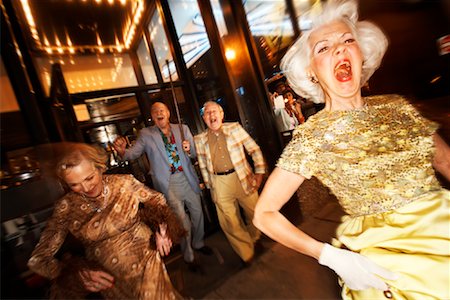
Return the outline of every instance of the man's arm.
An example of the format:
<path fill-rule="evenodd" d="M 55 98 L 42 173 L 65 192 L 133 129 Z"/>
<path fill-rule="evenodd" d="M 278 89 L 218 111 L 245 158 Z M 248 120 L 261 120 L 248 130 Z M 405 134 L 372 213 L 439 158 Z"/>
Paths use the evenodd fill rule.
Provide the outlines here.
<path fill-rule="evenodd" d="M 183 126 L 184 133 L 185 137 L 185 140 L 189 142 L 190 147 L 190 151 L 189 152 L 190 158 L 196 158 L 197 156 L 196 148 L 194 144 L 194 139 L 192 134 L 188 126 L 184 125 Z"/>
<path fill-rule="evenodd" d="M 121 157 L 125 160 L 131 160 L 136 159 L 141 156 L 145 149 L 145 145 L 144 136 L 141 132 L 135 144 L 131 147 L 127 149 L 126 148 L 126 144 L 124 145 L 125 138 L 121 137 L 117 138 L 114 142 L 114 147 Z"/>
<path fill-rule="evenodd" d="M 197 158 L 199 165 L 200 170 L 203 178 L 203 182 L 204 182 L 207 188 L 210 188 L 209 181 L 209 176 L 207 168 L 207 163 L 206 158 L 205 147 L 202 140 L 200 136 L 195 136 L 194 139 L 195 146 L 196 150 Z"/>
<path fill-rule="evenodd" d="M 257 144 L 245 130 L 240 124 L 238 127 L 238 133 L 248 154 L 251 155 L 253 161 L 255 174 L 265 174 L 266 172 L 267 166 L 264 159 L 262 152 L 260 148 Z"/>

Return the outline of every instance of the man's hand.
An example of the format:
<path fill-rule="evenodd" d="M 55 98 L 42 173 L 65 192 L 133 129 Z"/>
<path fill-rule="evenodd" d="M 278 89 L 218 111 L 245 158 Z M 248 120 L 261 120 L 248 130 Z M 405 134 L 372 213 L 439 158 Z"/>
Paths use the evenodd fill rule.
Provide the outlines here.
<path fill-rule="evenodd" d="M 161 256 L 165 256 L 169 254 L 172 246 L 172 242 L 170 238 L 167 235 L 167 224 L 163 223 L 159 225 L 160 230 L 158 231 L 160 232 L 156 232 L 156 247 Z"/>
<path fill-rule="evenodd" d="M 255 189 L 259 189 L 259 188 L 261 185 L 263 178 L 264 174 L 255 174 L 253 180 L 253 184 L 252 184 Z"/>
<path fill-rule="evenodd" d="M 191 152 L 190 151 L 190 144 L 188 140 L 184 140 L 182 143 L 183 152 L 184 150 L 187 153 Z"/>
<path fill-rule="evenodd" d="M 118 153 L 121 157 L 125 154 L 126 146 L 127 146 L 127 142 L 125 138 L 123 137 L 119 137 L 114 141 L 113 146 L 114 148 Z"/>
<path fill-rule="evenodd" d="M 108 273 L 101 271 L 97 271 L 86 269 L 79 271 L 80 277 L 85 288 L 89 291 L 93 292 L 97 292 L 113 287 L 114 283 L 114 277 Z"/>

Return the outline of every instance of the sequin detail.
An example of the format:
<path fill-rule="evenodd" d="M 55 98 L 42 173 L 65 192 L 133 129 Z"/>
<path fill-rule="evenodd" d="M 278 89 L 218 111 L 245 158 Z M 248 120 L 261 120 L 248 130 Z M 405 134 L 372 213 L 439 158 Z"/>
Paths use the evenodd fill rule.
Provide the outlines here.
<path fill-rule="evenodd" d="M 297 128 L 292 139 L 279 160 L 277 166 L 288 171 L 296 173 L 308 178 L 315 176 L 331 189 L 346 212 L 353 216 L 366 215 L 388 211 L 405 205 L 430 191 L 441 189 L 431 164 L 434 150 L 432 135 L 437 130 L 437 124 L 421 117 L 414 107 L 399 95 L 385 95 L 364 98 L 368 105 L 360 109 L 345 111 L 321 111 Z"/>

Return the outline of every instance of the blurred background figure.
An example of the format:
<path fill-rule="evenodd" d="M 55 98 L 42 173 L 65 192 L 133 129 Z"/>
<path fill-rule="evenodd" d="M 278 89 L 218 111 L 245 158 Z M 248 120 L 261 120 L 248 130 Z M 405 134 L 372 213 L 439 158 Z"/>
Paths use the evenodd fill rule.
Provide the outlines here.
<path fill-rule="evenodd" d="M 296 119 L 298 124 L 303 124 L 305 121 L 305 117 L 303 116 L 302 109 L 302 102 L 299 100 L 294 98 L 294 92 L 288 88 L 283 93 L 284 100 L 285 104 L 285 108 L 288 114 Z"/>

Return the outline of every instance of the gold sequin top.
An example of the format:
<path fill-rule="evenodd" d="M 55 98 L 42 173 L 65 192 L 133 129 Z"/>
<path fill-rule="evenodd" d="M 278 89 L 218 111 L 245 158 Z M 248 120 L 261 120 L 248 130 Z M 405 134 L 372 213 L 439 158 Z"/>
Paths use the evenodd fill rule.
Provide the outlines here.
<path fill-rule="evenodd" d="M 351 216 L 358 216 L 384 212 L 400 207 L 429 192 L 441 189 L 432 166 L 432 160 L 434 153 L 434 145 L 432 137 L 437 128 L 437 124 L 422 117 L 406 99 L 397 95 L 383 95 L 364 98 L 367 105 L 360 109 L 344 111 L 320 111 L 295 130 L 293 139 L 284 150 L 277 164 L 280 168 L 309 178 L 315 176 L 335 194 L 344 210 Z"/>

